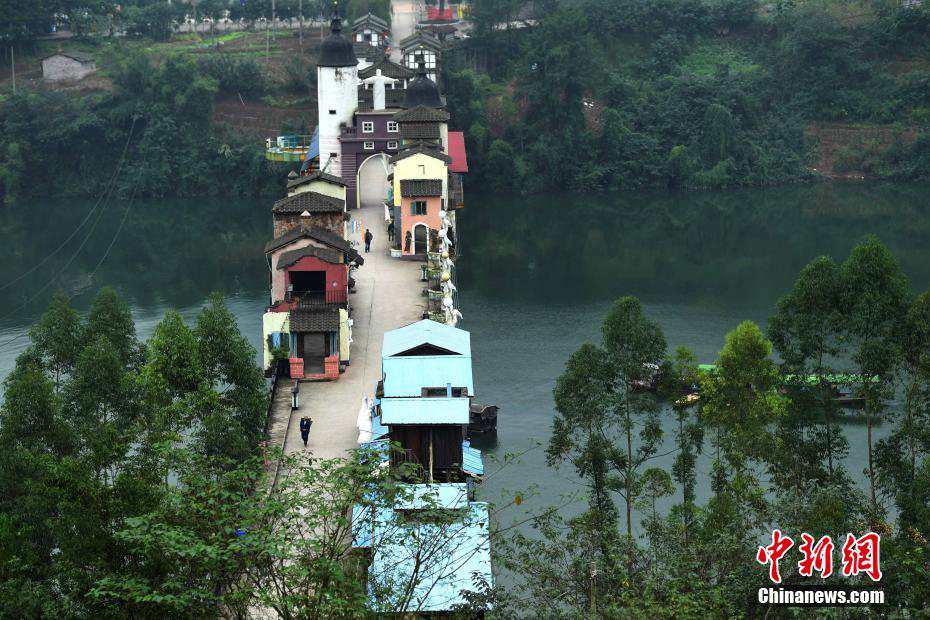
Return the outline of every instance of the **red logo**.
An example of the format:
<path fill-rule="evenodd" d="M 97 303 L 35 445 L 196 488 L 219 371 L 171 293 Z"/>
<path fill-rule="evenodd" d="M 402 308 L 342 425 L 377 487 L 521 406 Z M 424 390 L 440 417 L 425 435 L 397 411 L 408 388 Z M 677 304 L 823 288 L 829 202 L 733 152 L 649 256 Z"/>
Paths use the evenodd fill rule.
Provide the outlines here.
<path fill-rule="evenodd" d="M 863 572 L 874 581 L 880 581 L 882 577 L 880 566 L 880 534 L 869 532 L 859 537 L 849 533 L 842 548 L 842 559 L 841 574 L 846 577 L 856 576 Z M 798 562 L 798 574 L 803 577 L 813 577 L 815 570 L 821 578 L 827 578 L 834 573 L 833 556 L 835 546 L 830 536 L 824 536 L 817 540 L 809 533 L 801 533 L 801 544 L 797 546 L 803 558 Z M 770 545 L 758 547 L 756 562 L 769 567 L 769 578 L 774 583 L 781 583 L 782 579 L 779 566 L 779 562 L 794 545 L 794 540 L 777 529 L 772 531 L 772 541 Z"/>
<path fill-rule="evenodd" d="M 787 552 L 794 545 L 794 541 L 789 537 L 783 535 L 779 529 L 775 529 L 772 533 L 772 543 L 765 547 L 759 547 L 757 553 L 756 559 L 761 565 L 769 564 L 769 576 L 771 581 L 775 583 L 781 583 L 781 577 L 778 562 Z"/>

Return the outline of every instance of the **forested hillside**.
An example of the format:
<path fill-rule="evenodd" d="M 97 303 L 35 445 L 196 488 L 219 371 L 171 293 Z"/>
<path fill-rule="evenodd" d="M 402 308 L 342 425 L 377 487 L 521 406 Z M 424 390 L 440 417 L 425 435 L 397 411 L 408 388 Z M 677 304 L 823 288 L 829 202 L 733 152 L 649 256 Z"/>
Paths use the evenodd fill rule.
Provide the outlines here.
<path fill-rule="evenodd" d="M 930 6 L 903 8 L 899 2 L 781 1 L 771 4 L 747 0 L 544 0 L 528 4 L 505 0 L 479 0 L 474 7 L 475 30 L 448 65 L 446 79 L 453 118 L 467 133 L 476 175 L 493 187 L 519 187 L 528 194 L 557 187 L 632 188 L 647 186 L 703 186 L 763 185 L 819 178 L 824 146 L 829 173 L 908 179 L 930 178 Z M 837 123 L 848 132 L 821 131 Z"/>

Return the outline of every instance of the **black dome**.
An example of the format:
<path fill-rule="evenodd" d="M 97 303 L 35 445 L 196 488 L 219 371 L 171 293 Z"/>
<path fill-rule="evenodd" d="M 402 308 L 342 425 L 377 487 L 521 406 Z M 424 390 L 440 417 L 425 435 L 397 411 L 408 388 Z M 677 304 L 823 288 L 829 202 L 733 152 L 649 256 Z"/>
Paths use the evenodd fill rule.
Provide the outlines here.
<path fill-rule="evenodd" d="M 416 77 L 408 84 L 406 92 L 406 98 L 403 106 L 408 109 L 420 106 L 432 108 L 442 108 L 443 104 L 439 92 L 438 87 L 426 74 L 425 69 L 421 66 Z"/>
<path fill-rule="evenodd" d="M 334 15 L 331 22 L 331 34 L 322 41 L 319 59 L 317 65 L 325 67 L 345 67 L 356 66 L 358 62 L 351 42 L 341 34 L 341 20 L 338 15 Z"/>

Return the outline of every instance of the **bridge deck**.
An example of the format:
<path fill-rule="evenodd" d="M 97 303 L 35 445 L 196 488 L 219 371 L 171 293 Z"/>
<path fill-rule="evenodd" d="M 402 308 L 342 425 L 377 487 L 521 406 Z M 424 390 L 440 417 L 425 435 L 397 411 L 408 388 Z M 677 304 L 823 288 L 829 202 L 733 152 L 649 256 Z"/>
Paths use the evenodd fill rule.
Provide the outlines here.
<path fill-rule="evenodd" d="M 376 384 L 380 377 L 380 361 L 382 337 L 385 332 L 420 319 L 425 309 L 426 299 L 422 294 L 419 263 L 390 258 L 382 205 L 369 205 L 350 213 L 361 225 L 360 231 L 353 232 L 350 238 L 363 248 L 362 236 L 366 226 L 370 227 L 374 236 L 370 253 L 363 254 L 366 263 L 356 271 L 356 292 L 350 296 L 354 325 L 349 366 L 336 382 L 301 382 L 299 410 L 291 411 L 291 379 L 282 380 L 272 409 L 271 432 L 271 445 L 283 446 L 286 453 L 304 450 L 299 431 L 299 421 L 302 416 L 311 416 L 313 423 L 307 448 L 318 458 L 331 458 L 343 456 L 357 445 L 357 415 L 364 396 L 373 397 Z"/>

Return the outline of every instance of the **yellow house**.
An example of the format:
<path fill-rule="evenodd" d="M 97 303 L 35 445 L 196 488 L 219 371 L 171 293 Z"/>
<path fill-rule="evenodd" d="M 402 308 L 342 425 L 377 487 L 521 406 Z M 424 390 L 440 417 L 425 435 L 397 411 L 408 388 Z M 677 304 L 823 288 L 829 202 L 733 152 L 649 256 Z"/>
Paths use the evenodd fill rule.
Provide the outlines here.
<path fill-rule="evenodd" d="M 448 165 L 451 161 L 450 157 L 437 149 L 430 148 L 424 145 L 418 145 L 397 154 L 390 160 L 393 165 L 393 186 L 394 206 L 398 208 L 401 204 L 401 181 L 408 180 L 417 180 L 440 179 L 442 183 L 442 191 L 443 205 L 447 196 Z"/>
<path fill-rule="evenodd" d="M 289 178 L 287 185 L 288 197 L 303 192 L 312 191 L 321 194 L 339 199 L 345 202 L 346 198 L 346 183 L 339 177 L 322 172 L 318 171 L 305 176 L 297 176 L 295 172 Z"/>

